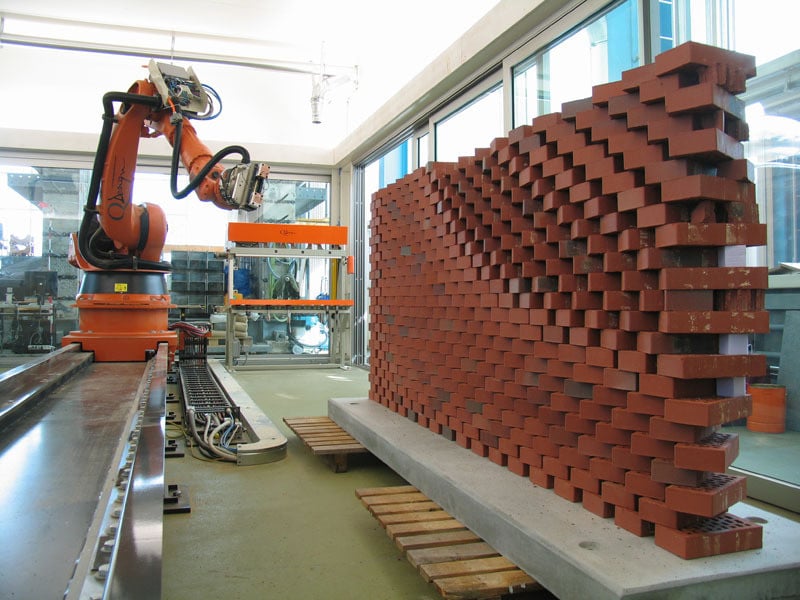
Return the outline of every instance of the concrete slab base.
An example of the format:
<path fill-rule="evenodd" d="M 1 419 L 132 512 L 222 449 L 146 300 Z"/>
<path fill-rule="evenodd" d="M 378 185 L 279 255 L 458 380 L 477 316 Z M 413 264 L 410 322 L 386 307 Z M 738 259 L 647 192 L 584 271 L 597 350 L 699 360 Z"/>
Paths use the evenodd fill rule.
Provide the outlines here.
<path fill-rule="evenodd" d="M 653 538 L 639 538 L 615 526 L 612 519 L 603 519 L 508 471 L 366 398 L 337 398 L 329 400 L 329 416 L 386 464 L 436 502 L 561 599 L 651 598 L 655 599 L 746 598 L 800 598 L 800 523 L 740 502 L 730 509 L 737 516 L 760 519 L 764 528 L 763 549 L 687 561 L 655 546 Z"/>

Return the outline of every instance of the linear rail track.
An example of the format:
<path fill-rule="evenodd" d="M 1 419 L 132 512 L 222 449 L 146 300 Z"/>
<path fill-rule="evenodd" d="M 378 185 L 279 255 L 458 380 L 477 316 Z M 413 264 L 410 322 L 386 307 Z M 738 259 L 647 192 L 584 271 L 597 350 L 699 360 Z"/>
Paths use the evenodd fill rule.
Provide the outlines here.
<path fill-rule="evenodd" d="M 167 351 L 165 346 L 149 363 L 96 363 L 76 345 L 71 345 L 0 375 L 0 549 L 0 591 L 1 597 L 86 599 L 115 597 L 160 598 L 161 592 L 164 427 Z"/>

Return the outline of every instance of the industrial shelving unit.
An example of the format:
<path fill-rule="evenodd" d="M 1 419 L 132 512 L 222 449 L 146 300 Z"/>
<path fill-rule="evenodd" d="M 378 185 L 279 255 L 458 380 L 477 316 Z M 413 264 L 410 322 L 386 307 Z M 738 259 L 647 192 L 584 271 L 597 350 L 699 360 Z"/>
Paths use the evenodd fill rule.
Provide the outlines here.
<path fill-rule="evenodd" d="M 225 363 L 228 369 L 235 370 L 312 366 L 317 367 L 344 367 L 345 361 L 342 332 L 349 329 L 353 300 L 337 298 L 337 294 L 342 288 L 342 275 L 348 271 L 349 258 L 345 248 L 348 234 L 347 227 L 291 224 L 230 223 L 228 233 L 229 246 L 227 250 L 227 294 L 225 300 L 227 314 Z M 267 258 L 318 258 L 330 260 L 331 297 L 322 299 L 260 299 L 236 297 L 234 275 L 237 260 L 244 257 Z M 279 315 L 291 321 L 293 315 L 305 315 L 314 314 L 322 316 L 327 324 L 329 337 L 328 352 L 310 355 L 262 356 L 257 359 L 248 358 L 248 364 L 234 364 L 238 355 L 235 325 L 238 316 L 254 313 L 259 314 Z"/>
<path fill-rule="evenodd" d="M 172 270 L 170 278 L 171 301 L 178 307 L 170 311 L 170 317 L 174 319 L 187 318 L 197 318 L 208 319 L 215 306 L 224 305 L 224 259 L 218 258 L 215 252 L 190 250 L 176 250 L 171 253 Z"/>

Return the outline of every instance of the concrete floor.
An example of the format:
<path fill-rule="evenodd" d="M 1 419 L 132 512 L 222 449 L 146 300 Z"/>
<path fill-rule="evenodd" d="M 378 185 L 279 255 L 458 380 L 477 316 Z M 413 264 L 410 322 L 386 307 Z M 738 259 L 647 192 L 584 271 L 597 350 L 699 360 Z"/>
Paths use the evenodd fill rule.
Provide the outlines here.
<path fill-rule="evenodd" d="M 202 462 L 189 456 L 167 459 L 166 482 L 187 485 L 192 507 L 191 513 L 164 516 L 163 599 L 168 600 L 223 598 L 227 600 L 261 598 L 312 600 L 368 598 L 376 600 L 411 599 L 424 600 L 441 598 L 432 585 L 425 583 L 354 495 L 355 488 L 405 484 L 400 477 L 372 456 L 353 457 L 347 473 L 336 474 L 319 458 L 314 456 L 282 422 L 282 417 L 326 415 L 329 397 L 365 397 L 369 386 L 367 372 L 356 368 L 347 371 L 335 369 L 236 372 L 236 380 L 289 439 L 287 458 L 272 464 L 242 467 L 226 463 Z"/>

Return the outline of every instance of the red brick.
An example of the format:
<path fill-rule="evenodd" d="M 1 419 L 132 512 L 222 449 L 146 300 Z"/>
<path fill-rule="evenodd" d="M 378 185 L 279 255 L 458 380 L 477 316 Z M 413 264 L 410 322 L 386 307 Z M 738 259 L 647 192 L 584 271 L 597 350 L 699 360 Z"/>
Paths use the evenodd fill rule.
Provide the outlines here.
<path fill-rule="evenodd" d="M 683 379 L 699 379 L 715 377 L 762 376 L 766 371 L 766 357 L 762 355 L 685 354 L 681 355 L 662 355 L 657 358 L 658 374 L 670 377 L 677 377 Z"/>
<path fill-rule="evenodd" d="M 691 158 L 712 163 L 742 159 L 744 155 L 742 144 L 735 138 L 716 128 L 708 128 L 699 130 L 673 134 L 668 141 L 668 157 L 673 158 Z"/>
<path fill-rule="evenodd" d="M 658 317 L 657 313 L 652 313 L 633 310 L 628 311 L 621 311 L 619 317 L 619 327 L 624 330 L 632 332 L 652 330 L 656 328 L 658 323 Z"/>
<path fill-rule="evenodd" d="M 573 371 L 573 379 L 580 382 L 584 382 L 594 384 L 598 384 L 602 385 L 603 381 L 603 368 L 582 364 L 575 364 Z"/>
<path fill-rule="evenodd" d="M 710 429 L 674 423 L 659 416 L 653 416 L 650 420 L 650 427 L 649 434 L 656 439 L 661 439 L 667 441 L 687 443 L 696 443 L 703 437 L 709 435 Z"/>
<path fill-rule="evenodd" d="M 689 221 L 689 212 L 687 208 L 681 205 L 673 204 L 655 204 L 636 209 L 637 225 L 643 228 L 651 228 L 678 222 L 684 222 Z M 658 231 L 656 240 L 658 240 Z"/>
<path fill-rule="evenodd" d="M 667 507 L 666 503 L 652 498 L 644 497 L 639 499 L 638 509 L 640 516 L 644 519 L 657 525 L 661 525 L 669 528 L 676 529 L 684 528 L 698 524 L 703 519 L 695 515 L 689 515 L 685 513 L 679 513 Z"/>
<path fill-rule="evenodd" d="M 717 353 L 717 349 L 716 340 L 696 336 L 682 335 L 669 335 L 657 332 L 637 332 L 637 350 L 650 354 L 666 354 L 690 352 L 694 353 L 701 352 Z"/>
<path fill-rule="evenodd" d="M 628 447 L 616 446 L 612 450 L 612 455 L 611 459 L 614 465 L 622 469 L 638 471 L 649 471 L 652 457 L 633 454 Z"/>
<path fill-rule="evenodd" d="M 625 475 L 625 488 L 630 492 L 637 495 L 652 498 L 659 500 L 664 500 L 666 484 L 653 480 L 649 473 L 629 471 Z"/>
<path fill-rule="evenodd" d="M 592 457 L 589 462 L 589 471 L 592 476 L 600 480 L 606 481 L 610 481 L 621 484 L 625 484 L 625 476 L 626 470 L 607 458 L 597 457 Z"/>
<path fill-rule="evenodd" d="M 768 285 L 766 267 L 713 267 L 701 268 L 685 267 L 683 268 L 664 268 L 659 273 L 659 288 L 666 290 L 702 290 L 751 288 L 752 289 L 766 289 Z M 693 310 L 703 310 L 703 307 L 694 307 Z M 676 308 L 672 310 L 681 310 Z"/>
<path fill-rule="evenodd" d="M 584 490 L 582 496 L 582 505 L 584 509 L 602 518 L 614 517 L 614 505 L 603 501 L 601 496 L 598 494 L 594 494 Z"/>
<path fill-rule="evenodd" d="M 578 438 L 578 433 L 569 430 L 567 422 L 565 419 L 565 427 L 555 426 L 550 426 L 548 436 L 550 441 L 560 446 L 577 446 Z M 571 415 L 567 415 L 568 418 Z"/>
<path fill-rule="evenodd" d="M 605 329 L 600 332 L 600 340 L 599 345 L 605 348 L 618 351 L 627 350 L 635 350 L 637 342 L 635 333 L 614 329 Z"/>
<path fill-rule="evenodd" d="M 738 455 L 739 449 L 739 443 L 738 434 L 732 433 L 722 433 L 718 432 L 697 443 L 678 443 L 675 447 L 674 461 L 676 467 L 685 469 L 702 470 L 722 473 L 729 467 Z"/>
<path fill-rule="evenodd" d="M 746 494 L 746 479 L 742 477 L 717 473 L 711 475 L 697 487 L 688 487 L 671 485 L 666 488 L 666 503 L 668 507 L 676 511 L 707 517 L 714 517 L 726 511 L 729 507 L 745 498 Z"/>
<path fill-rule="evenodd" d="M 614 195 L 602 195 L 598 194 L 593 197 L 585 201 L 583 205 L 584 217 L 588 219 L 597 219 L 616 212 L 617 208 L 616 199 Z M 603 227 L 602 220 L 599 224 L 601 231 Z"/>
<path fill-rule="evenodd" d="M 616 353 L 611 349 L 599 347 L 590 347 L 586 349 L 585 358 L 586 364 L 599 367 L 616 367 Z"/>
<path fill-rule="evenodd" d="M 562 446 L 559 450 L 559 459 L 562 463 L 571 467 L 574 467 L 582 469 L 588 469 L 590 465 L 590 457 L 587 456 L 581 453 L 576 447 Z"/>
<path fill-rule="evenodd" d="M 596 494 L 600 494 L 600 480 L 589 472 L 588 470 L 576 468 L 571 468 L 569 477 L 570 483 L 576 488 Z"/>
<path fill-rule="evenodd" d="M 612 409 L 611 425 L 616 428 L 624 430 L 645 432 L 649 431 L 650 421 L 650 415 L 638 413 L 624 408 L 617 407 Z"/>
<path fill-rule="evenodd" d="M 582 399 L 580 402 L 579 411 L 578 413 L 581 418 L 596 421 L 609 421 L 611 416 L 611 407 L 598 403 L 591 399 Z"/>
<path fill-rule="evenodd" d="M 559 496 L 571 502 L 580 502 L 582 497 L 582 490 L 572 485 L 569 481 L 555 477 L 554 482 L 554 492 Z"/>
<path fill-rule="evenodd" d="M 609 481 L 604 481 L 601 485 L 601 497 L 604 501 L 614 505 L 618 509 L 621 507 L 631 510 L 636 510 L 637 499 L 635 495 L 627 491 L 622 484 Z"/>
<path fill-rule="evenodd" d="M 654 458 L 650 464 L 651 477 L 656 481 L 668 484 L 691 487 L 698 487 L 708 476 L 706 471 L 700 471 L 684 469 L 680 469 L 675 466 L 671 459 Z"/>
<path fill-rule="evenodd" d="M 749 416 L 753 405 L 749 396 L 730 397 L 695 398 L 687 399 L 665 399 L 664 404 L 664 416 L 672 422 L 706 427 L 724 424 Z"/>
<path fill-rule="evenodd" d="M 656 458 L 673 458 L 675 443 L 656 439 L 642 432 L 634 432 L 631 437 L 631 453 Z"/>
<path fill-rule="evenodd" d="M 763 529 L 761 525 L 755 524 L 730 514 L 726 513 L 715 518 L 706 520 L 694 527 L 679 530 L 668 528 L 662 525 L 656 525 L 655 532 L 655 544 L 685 559 L 692 559 L 761 548 L 763 543 Z"/>
<path fill-rule="evenodd" d="M 595 421 L 579 417 L 577 413 L 572 412 L 565 415 L 564 427 L 566 431 L 578 434 L 583 434 L 594 435 L 596 426 L 596 422 Z"/>
<path fill-rule="evenodd" d="M 546 473 L 553 476 L 557 479 L 569 479 L 570 475 L 570 467 L 561 463 L 556 457 L 548 456 L 543 456 L 542 463 L 542 470 Z"/>
<path fill-rule="evenodd" d="M 628 394 L 626 391 L 600 386 L 596 386 L 594 389 L 594 401 L 601 404 L 609 406 L 616 406 L 625 407 L 627 403 L 627 398 Z"/>
<path fill-rule="evenodd" d="M 660 193 L 658 187 L 651 185 L 647 186 L 631 188 L 620 191 L 617 195 L 617 209 L 621 212 L 635 210 L 647 206 L 656 204 L 660 202 Z"/>
<path fill-rule="evenodd" d="M 755 203 L 755 188 L 753 183 L 748 181 L 738 181 L 723 177 L 701 174 L 678 178 L 662 183 L 661 190 L 661 201 L 668 202 L 694 200 L 711 200 L 727 202 L 738 202 Z"/>
<path fill-rule="evenodd" d="M 619 232 L 618 239 L 618 251 L 627 251 L 638 250 L 642 248 L 653 247 L 655 244 L 655 234 L 651 231 L 633 228 L 629 228 Z"/>
<path fill-rule="evenodd" d="M 604 368 L 603 385 L 611 388 L 630 391 L 638 389 L 638 374 L 611 368 Z"/>
<path fill-rule="evenodd" d="M 509 456 L 507 460 L 507 466 L 508 470 L 517 475 L 523 477 L 529 477 L 529 465 L 523 463 L 520 459 L 510 456 Z"/>
<path fill-rule="evenodd" d="M 613 446 L 611 444 L 607 444 L 597 441 L 594 436 L 586 434 L 579 437 L 578 444 L 578 450 L 585 455 L 592 457 L 611 458 L 611 454 Z"/>
<path fill-rule="evenodd" d="M 756 73 L 754 56 L 737 53 L 724 49 L 695 42 L 688 42 L 658 55 L 654 62 L 653 72 L 661 78 L 666 74 L 679 72 L 683 70 L 690 70 L 698 65 L 704 66 L 718 78 L 710 80 L 724 86 L 732 93 L 741 93 L 745 90 L 736 87 L 730 88 L 730 84 L 745 82 L 734 76 L 730 71 L 739 71 L 746 78 L 753 77 Z"/>
<path fill-rule="evenodd" d="M 654 534 L 654 525 L 642 519 L 638 512 L 621 506 L 617 506 L 614 515 L 614 519 L 615 525 L 640 537 L 646 537 Z"/>
<path fill-rule="evenodd" d="M 598 422 L 595 429 L 595 435 L 598 441 L 605 443 L 617 445 L 629 445 L 630 443 L 631 430 L 627 430 L 623 428 L 614 427 L 609 422 Z"/>
<path fill-rule="evenodd" d="M 733 312 L 716 311 L 672 311 L 659 314 L 659 322 L 658 331 L 665 333 L 690 333 L 719 334 L 759 333 L 767 333 L 769 329 L 769 313 L 765 311 Z"/>
<path fill-rule="evenodd" d="M 529 474 L 529 478 L 534 485 L 547 489 L 552 489 L 554 485 L 554 480 L 553 476 L 546 473 L 539 468 L 535 468 L 531 467 Z"/>
<path fill-rule="evenodd" d="M 620 350 L 618 353 L 618 363 L 620 368 L 629 371 L 640 373 L 656 372 L 656 357 L 645 353 L 632 350 Z"/>
<path fill-rule="evenodd" d="M 522 463 L 527 465 L 532 468 L 541 469 L 543 462 L 543 456 L 529 447 L 520 447 L 520 454 L 519 458 Z"/>

